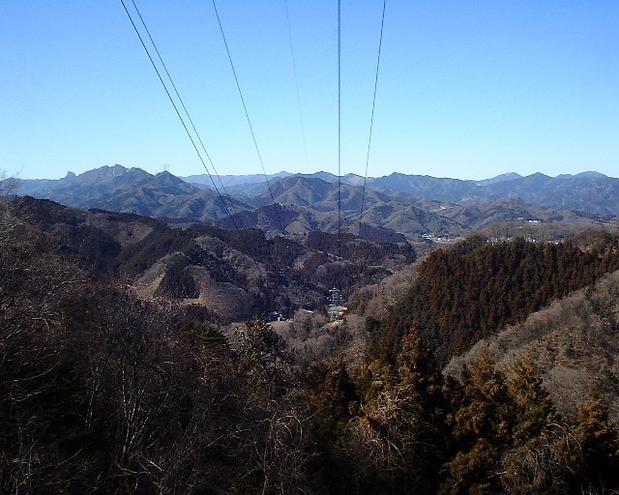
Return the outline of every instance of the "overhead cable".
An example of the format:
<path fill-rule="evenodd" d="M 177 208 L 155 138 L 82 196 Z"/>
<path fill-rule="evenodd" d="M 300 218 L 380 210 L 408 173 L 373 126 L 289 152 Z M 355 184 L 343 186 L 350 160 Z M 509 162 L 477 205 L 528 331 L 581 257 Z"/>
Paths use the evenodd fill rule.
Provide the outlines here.
<path fill-rule="evenodd" d="M 228 216 L 233 218 L 213 177 L 198 147 L 173 98 L 147 46 L 124 0 L 120 0 L 120 1 L 131 24 L 144 50 L 147 55 L 152 66 L 169 100 L 172 105 L 179 120 L 199 159 L 207 173 L 217 193 Z"/>
<path fill-rule="evenodd" d="M 306 165 L 308 164 L 308 158 L 307 143 L 303 113 L 301 95 L 297 69 L 296 56 L 294 46 L 292 30 L 292 26 L 289 9 L 288 0 L 284 0 L 290 50 L 295 88 L 298 116 L 304 154 Z"/>
<path fill-rule="evenodd" d="M 382 49 L 384 26 L 386 8 L 387 0 L 383 0 L 380 32 L 377 57 L 373 93 L 371 112 L 367 146 L 365 164 L 362 199 L 359 218 L 359 230 L 358 235 L 361 236 L 361 226 L 364 213 L 367 188 L 368 174 L 373 134 L 373 130 L 376 104 L 377 92 L 379 77 Z"/>
<path fill-rule="evenodd" d="M 176 85 L 152 35 L 135 0 L 131 0 L 134 8 L 147 35 L 154 49 L 158 59 L 176 95 L 192 129 L 196 136 L 207 159 L 211 166 L 213 171 L 219 182 L 221 187 L 231 206 L 234 211 L 235 216 L 242 222 L 241 218 L 231 197 L 228 193 L 224 184 L 207 149 L 201 136 L 197 129 L 185 103 Z M 239 229 L 233 216 L 232 216 L 231 218 L 236 228 Z"/>
<path fill-rule="evenodd" d="M 236 86 L 242 105 L 251 136 L 252 141 L 256 152 L 269 193 L 272 199 L 276 214 L 279 220 L 280 228 L 284 228 L 275 198 L 266 170 L 263 159 L 254 129 L 239 80 L 234 62 L 231 53 L 223 25 L 217 6 L 216 1 L 212 0 L 212 4 L 219 28 L 222 39 L 235 82 Z"/>

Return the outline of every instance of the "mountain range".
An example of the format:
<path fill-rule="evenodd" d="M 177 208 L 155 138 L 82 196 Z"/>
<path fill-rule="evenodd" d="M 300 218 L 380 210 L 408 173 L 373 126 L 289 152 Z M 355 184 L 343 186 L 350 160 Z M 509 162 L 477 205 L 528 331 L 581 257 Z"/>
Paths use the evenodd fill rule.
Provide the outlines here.
<path fill-rule="evenodd" d="M 524 176 L 514 173 L 506 173 L 493 178 L 477 181 L 395 173 L 377 178 L 368 178 L 367 183 L 371 189 L 389 192 L 399 192 L 415 198 L 458 203 L 477 201 L 517 200 L 550 208 L 576 210 L 603 216 L 617 216 L 619 212 L 619 179 L 595 172 L 584 172 L 575 175 L 565 174 L 552 177 L 540 173 Z M 337 176 L 326 172 L 318 172 L 314 174 L 291 174 L 284 171 L 269 177 L 271 181 L 289 177 L 314 178 L 331 183 L 337 183 Z M 266 190 L 263 176 L 251 176 L 251 181 L 243 182 L 242 176 L 235 176 L 234 189 L 240 191 L 243 187 L 252 186 L 249 190 L 250 194 L 257 194 L 257 189 Z M 341 177 L 342 183 L 354 186 L 363 185 L 364 178 L 353 173 Z"/>
<path fill-rule="evenodd" d="M 525 177 L 512 173 L 481 181 L 464 180 L 395 173 L 383 177 L 367 179 L 367 188 L 363 188 L 364 178 L 353 174 L 341 177 L 339 192 L 337 186 L 338 178 L 330 173 L 298 174 L 283 172 L 268 176 L 270 189 L 262 175 L 216 177 L 220 196 L 209 184 L 211 178 L 203 175 L 179 178 L 166 171 L 153 175 L 141 169 L 115 165 L 102 167 L 77 175 L 70 173 L 60 180 L 12 180 L 14 194 L 52 200 L 76 208 L 105 210 L 187 222 L 204 222 L 228 228 L 257 227 L 274 234 L 306 235 L 312 231 L 334 231 L 338 223 L 338 195 L 340 199 L 342 226 L 347 231 L 359 233 L 359 214 L 363 203 L 365 232 L 381 232 L 379 236 L 401 233 L 409 238 L 422 235 L 443 236 L 460 236 L 497 222 L 544 223 L 573 224 L 583 226 L 609 222 L 619 214 L 619 180 L 595 172 L 551 177 L 538 173 Z"/>

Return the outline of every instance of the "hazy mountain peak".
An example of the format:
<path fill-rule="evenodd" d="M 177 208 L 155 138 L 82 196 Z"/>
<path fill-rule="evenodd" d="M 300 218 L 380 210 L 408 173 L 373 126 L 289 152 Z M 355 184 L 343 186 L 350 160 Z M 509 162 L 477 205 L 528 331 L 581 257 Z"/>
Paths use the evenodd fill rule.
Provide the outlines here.
<path fill-rule="evenodd" d="M 181 179 L 175 176 L 168 171 L 163 171 L 159 173 L 154 176 L 161 182 L 169 184 L 185 184 L 185 182 Z"/>
<path fill-rule="evenodd" d="M 488 179 L 481 180 L 476 182 L 477 185 L 487 185 L 514 180 L 521 179 L 523 178 L 520 174 L 513 172 L 508 172 L 506 173 L 500 174 L 492 178 Z"/>
<path fill-rule="evenodd" d="M 536 172 L 532 174 L 531 174 L 525 177 L 530 179 L 532 178 L 536 178 L 551 179 L 551 177 L 540 172 Z"/>
<path fill-rule="evenodd" d="M 584 171 L 586 172 L 579 173 L 574 176 L 575 177 L 588 178 L 598 178 L 602 179 L 603 178 L 609 178 L 606 175 L 595 171 Z"/>
<path fill-rule="evenodd" d="M 522 178 L 523 177 L 519 174 L 514 172 L 506 172 L 508 173 L 500 174 L 493 179 L 509 179 L 509 180 L 513 179 Z"/>
<path fill-rule="evenodd" d="M 89 178 L 102 179 L 107 179 L 123 175 L 129 170 L 125 167 L 119 164 L 111 165 L 105 165 L 82 173 L 77 176 L 81 179 Z"/>

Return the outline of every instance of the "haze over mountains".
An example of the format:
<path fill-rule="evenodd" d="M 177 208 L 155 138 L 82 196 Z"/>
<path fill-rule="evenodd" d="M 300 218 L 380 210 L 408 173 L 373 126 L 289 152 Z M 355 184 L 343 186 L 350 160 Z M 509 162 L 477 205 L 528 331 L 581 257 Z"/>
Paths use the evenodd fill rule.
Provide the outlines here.
<path fill-rule="evenodd" d="M 469 201 L 494 201 L 506 199 L 514 199 L 551 208 L 579 210 L 600 215 L 615 216 L 619 213 L 619 180 L 596 172 L 586 172 L 575 175 L 563 174 L 553 178 L 540 173 L 536 173 L 525 177 L 515 173 L 509 173 L 481 181 L 455 179 L 397 173 L 377 178 L 368 178 L 368 184 L 372 189 L 393 192 L 400 192 L 416 198 L 458 203 Z M 307 178 L 317 178 L 330 183 L 336 183 L 338 177 L 327 172 L 319 172 L 315 174 L 277 174 L 272 178 L 280 178 L 284 175 Z M 363 185 L 363 178 L 354 174 L 349 174 L 341 178 L 343 183 L 355 186 Z M 264 185 L 263 178 L 257 184 Z"/>
<path fill-rule="evenodd" d="M 155 217 L 215 223 L 225 227 L 254 227 L 292 234 L 305 234 L 313 230 L 333 231 L 337 220 L 337 177 L 327 172 L 311 174 L 294 174 L 282 172 L 269 176 L 271 191 L 278 206 L 273 207 L 273 200 L 262 175 L 222 176 L 218 186 L 226 198 L 224 202 L 212 188 L 210 177 L 202 175 L 180 178 L 166 172 L 153 175 L 141 169 L 116 165 L 102 167 L 77 175 L 70 173 L 61 180 L 15 180 L 15 194 L 53 200 L 71 207 L 101 209 Z M 370 226 L 414 236 L 423 234 L 444 235 L 459 235 L 496 221 L 555 222 L 585 225 L 609 222 L 619 214 L 619 179 L 594 172 L 587 172 L 575 175 L 560 175 L 553 178 L 539 173 L 524 177 L 511 173 L 480 181 L 452 179 L 396 173 L 378 178 L 368 178 L 363 221 Z M 363 177 L 350 174 L 342 177 L 341 200 L 344 227 L 352 232 L 358 231 L 359 214 L 363 197 Z"/>

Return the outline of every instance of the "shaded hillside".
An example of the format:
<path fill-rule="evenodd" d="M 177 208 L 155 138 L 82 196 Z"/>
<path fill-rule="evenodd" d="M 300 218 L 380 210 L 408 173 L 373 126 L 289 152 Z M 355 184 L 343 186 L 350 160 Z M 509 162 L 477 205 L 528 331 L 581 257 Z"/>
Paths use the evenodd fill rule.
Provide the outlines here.
<path fill-rule="evenodd" d="M 276 201 L 282 204 L 308 208 L 320 212 L 332 212 L 337 211 L 338 193 L 337 183 L 326 181 L 317 177 L 307 177 L 296 175 L 278 180 L 271 184 L 271 188 Z M 340 191 L 341 209 L 346 212 L 356 213 L 360 211 L 363 193 L 363 187 L 342 184 Z M 367 207 L 378 202 L 382 203 L 394 200 L 404 196 L 369 190 L 366 196 Z M 259 206 L 273 202 L 269 193 L 262 193 L 253 200 L 255 204 Z"/>
<path fill-rule="evenodd" d="M 419 332 L 428 348 L 432 349 L 440 363 L 446 363 L 450 358 L 467 350 L 476 342 L 495 333 L 504 326 L 524 320 L 529 314 L 548 304 L 553 300 L 595 282 L 601 275 L 619 268 L 619 242 L 616 236 L 605 235 L 595 241 L 591 240 L 585 249 L 570 241 L 557 244 L 533 244 L 520 239 L 510 242 L 490 244 L 480 240 L 469 240 L 448 249 L 435 251 L 420 265 L 417 277 L 410 291 L 393 310 L 387 321 L 387 333 L 379 337 L 380 353 L 399 346 L 403 336 L 414 330 Z"/>
<path fill-rule="evenodd" d="M 266 184 L 264 175 L 260 174 L 251 174 L 247 175 L 224 175 L 220 177 L 229 192 L 244 197 L 256 196 L 261 194 L 268 193 L 268 188 Z M 322 171 L 313 173 L 299 173 L 281 172 L 274 174 L 267 175 L 268 180 L 273 183 L 281 178 L 292 177 L 318 179 L 331 183 L 338 183 L 338 177 L 328 172 Z M 180 177 L 185 181 L 193 184 L 212 188 L 212 184 L 208 175 L 196 175 L 198 176 Z M 350 173 L 340 178 L 342 183 L 352 185 L 363 185 L 364 178 L 355 174 Z M 368 183 L 372 181 L 372 178 L 368 178 Z"/>
<path fill-rule="evenodd" d="M 566 298 L 556 301 L 540 311 L 532 314 L 523 322 L 504 328 L 497 334 L 479 341 L 465 354 L 452 359 L 447 368 L 447 373 L 457 376 L 467 364 L 477 360 L 483 352 L 493 356 L 499 369 L 507 369 L 520 359 L 531 359 L 543 374 L 544 384 L 557 408 L 565 414 L 572 414 L 581 406 L 591 388 L 598 386 L 600 391 L 610 402 L 613 415 L 619 417 L 619 270 L 601 279 L 593 286 L 575 293 Z"/>
<path fill-rule="evenodd" d="M 144 302 L 122 287 L 99 283 L 66 258 L 37 249 L 37 234 L 4 235 L 15 223 L 0 221 L 0 299 L 0 478 L 0 492 L 17 494 L 86 493 L 189 493 L 200 487 L 199 491 L 254 493 L 270 486 L 294 488 L 307 485 L 288 471 L 305 465 L 305 444 L 302 427 L 296 428 L 294 418 L 304 416 L 303 404 L 288 401 L 282 384 L 291 381 L 284 363 L 256 357 L 273 349 L 260 347 L 261 328 L 248 332 L 244 349 L 234 351 L 203 309 L 162 302 Z M 267 447 L 274 457 L 264 469 L 259 468 L 264 459 L 255 448 L 256 442 Z M 280 418 L 267 425 L 274 416 Z"/>
<path fill-rule="evenodd" d="M 278 233 L 282 232 L 295 233 L 301 232 L 306 233 L 315 228 L 310 219 L 306 218 L 303 213 L 295 209 L 278 205 L 271 204 L 256 209 L 252 211 L 243 211 L 228 217 L 223 218 L 218 221 L 217 225 L 223 228 L 229 229 L 240 228 L 258 228 L 267 232 Z M 302 224 L 306 228 L 300 228 Z"/>
<path fill-rule="evenodd" d="M 415 257 L 414 251 L 406 242 L 399 246 L 384 242 L 349 239 L 346 243 L 363 245 L 363 251 L 353 252 L 370 258 L 381 267 L 372 267 L 353 255 L 339 261 L 331 253 L 279 236 L 267 240 L 263 231 L 257 229 L 227 230 L 201 224 L 173 228 L 159 221 L 131 214 L 112 213 L 99 210 L 86 211 L 68 208 L 53 202 L 25 197 L 13 201 L 13 212 L 24 228 L 40 234 L 41 249 L 66 256 L 98 278 L 109 280 L 120 280 L 134 288 L 141 297 L 148 300 L 159 297 L 169 298 L 188 304 L 200 304 L 227 321 L 246 318 L 257 312 L 277 310 L 287 315 L 302 307 L 314 309 L 323 307 L 329 290 L 337 281 L 346 294 L 355 287 L 376 282 Z"/>
<path fill-rule="evenodd" d="M 439 207 L 435 208 L 413 202 L 402 203 L 390 202 L 369 204 L 363 218 L 365 222 L 398 232 L 416 235 L 432 233 L 438 235 L 461 235 L 464 230 L 464 226 L 449 218 L 442 216 Z"/>
<path fill-rule="evenodd" d="M 416 257 L 415 252 L 411 245 L 404 240 L 398 243 L 389 243 L 383 242 L 379 244 L 371 241 L 359 238 L 351 234 L 343 234 L 340 236 L 323 232 L 314 231 L 309 234 L 306 242 L 306 246 L 314 250 L 335 254 L 349 260 L 364 264 L 384 265 L 391 258 L 396 259 L 401 257 L 400 265 L 408 264 L 414 261 Z"/>
<path fill-rule="evenodd" d="M 106 202 L 117 198 L 119 202 L 128 190 L 141 190 L 146 193 L 155 190 L 164 197 L 171 197 L 179 195 L 188 195 L 198 192 L 196 188 L 188 184 L 166 172 L 154 176 L 138 168 L 126 168 L 120 165 L 114 165 L 97 168 L 79 175 L 69 173 L 65 178 L 56 181 L 46 180 L 41 181 L 17 180 L 17 193 L 55 200 L 64 204 L 82 208 L 102 206 Z M 119 207 L 124 206 L 119 203 Z"/>
<path fill-rule="evenodd" d="M 480 187 L 472 181 L 416 175 L 409 175 L 401 173 L 393 173 L 393 174 L 373 180 L 372 187 L 377 188 L 393 190 L 408 194 L 414 197 L 449 202 L 459 202 L 469 199 L 474 199 L 483 194 Z"/>

